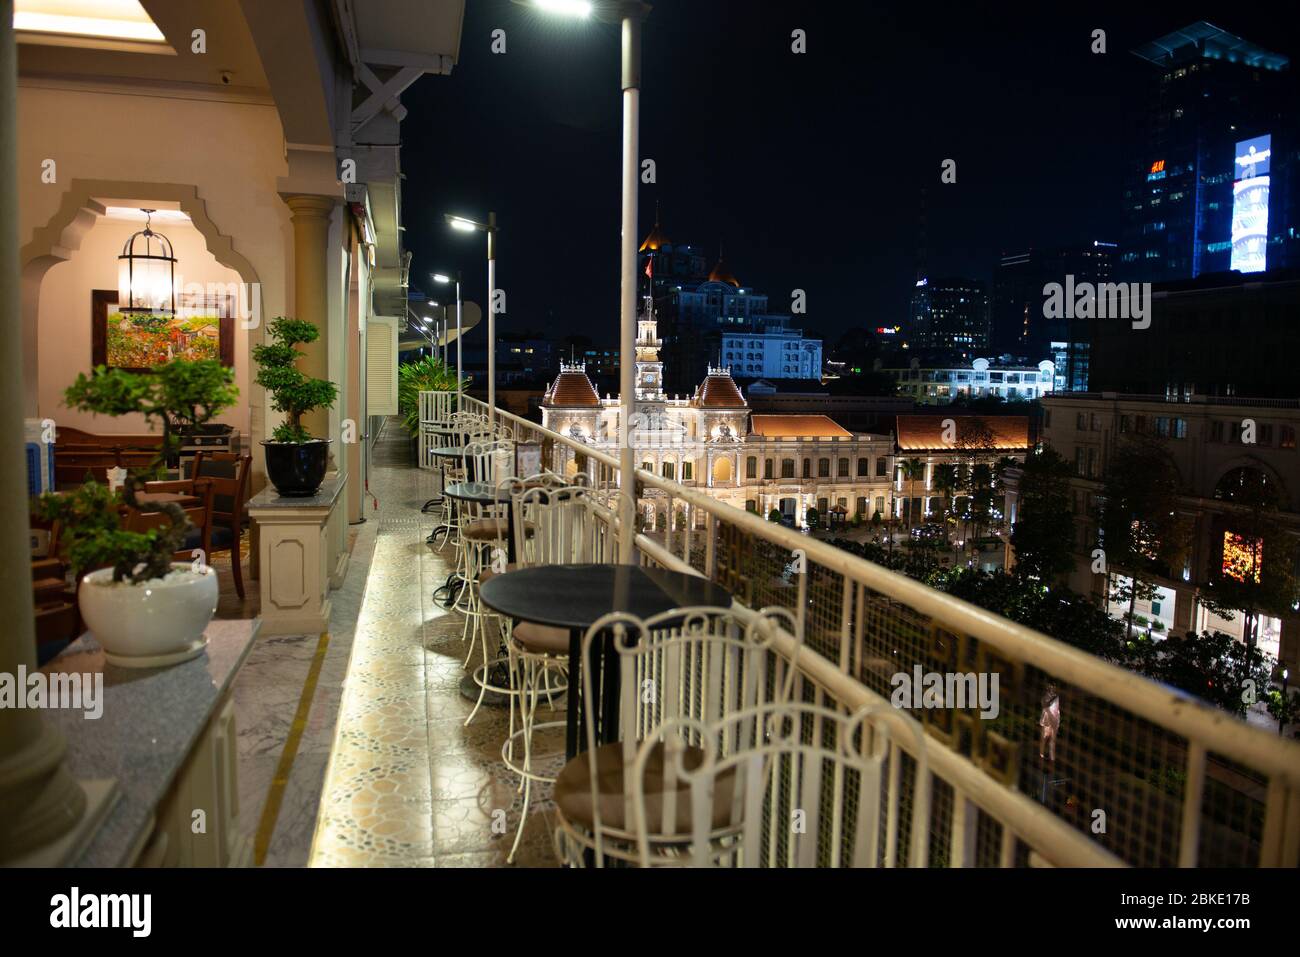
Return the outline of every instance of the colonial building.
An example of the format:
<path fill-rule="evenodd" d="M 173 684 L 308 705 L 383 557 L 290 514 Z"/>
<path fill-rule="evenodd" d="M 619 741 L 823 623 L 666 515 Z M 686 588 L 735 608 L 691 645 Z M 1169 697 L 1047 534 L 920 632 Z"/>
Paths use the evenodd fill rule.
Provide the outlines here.
<path fill-rule="evenodd" d="M 1169 401 L 1164 397 L 1112 393 L 1071 393 L 1052 397 L 1045 402 L 1044 439 L 1075 467 L 1072 485 L 1076 523 L 1076 567 L 1068 584 L 1077 591 L 1106 596 L 1106 576 L 1093 573 L 1093 551 L 1098 545 L 1096 513 L 1110 456 L 1127 433 L 1160 437 L 1175 461 L 1183 491 L 1178 507 L 1192 528 L 1186 565 L 1160 581 L 1153 600 L 1137 602 L 1137 612 L 1162 631 L 1217 630 L 1240 637 L 1242 630 L 1242 615 L 1228 621 L 1214 614 L 1198 602 L 1199 589 L 1225 560 L 1225 546 L 1231 547 L 1234 507 L 1230 492 L 1244 470 L 1257 473 L 1281 492 L 1277 522 L 1300 535 L 1300 518 L 1295 504 L 1300 482 L 1300 454 L 1297 450 L 1297 435 L 1300 431 L 1300 400 L 1192 396 L 1190 401 Z M 1258 646 L 1294 668 L 1300 661 L 1294 635 L 1297 619 L 1262 617 Z M 1112 614 L 1121 615 L 1129 609 L 1112 606 Z"/>
<path fill-rule="evenodd" d="M 908 368 L 879 368 L 897 381 L 899 394 L 924 405 L 945 405 L 961 397 L 972 398 L 993 397 L 1011 401 L 1038 399 L 1054 390 L 1055 364 L 1049 359 L 1032 365 L 1015 362 L 1003 362 L 995 359 L 977 358 L 971 363 L 938 365 L 923 365 L 919 359 L 913 359 Z"/>
<path fill-rule="evenodd" d="M 631 441 L 638 450 L 641 469 L 692 487 L 706 488 L 716 499 L 767 516 L 773 509 L 795 524 L 807 523 L 808 509 L 867 518 L 877 511 L 887 514 L 890 507 L 893 442 L 889 435 L 851 433 L 823 414 L 751 416 L 749 406 L 727 365 L 712 365 L 691 396 L 665 394 L 657 319 L 648 299 L 638 321 L 636 392 L 631 425 Z M 622 408 L 618 397 L 599 397 L 583 362 L 564 363 L 542 400 L 542 425 L 616 456 Z M 647 523 L 677 522 L 677 516 L 660 516 L 653 489 L 641 504 Z M 575 472 L 580 464 L 571 456 L 566 468 Z"/>

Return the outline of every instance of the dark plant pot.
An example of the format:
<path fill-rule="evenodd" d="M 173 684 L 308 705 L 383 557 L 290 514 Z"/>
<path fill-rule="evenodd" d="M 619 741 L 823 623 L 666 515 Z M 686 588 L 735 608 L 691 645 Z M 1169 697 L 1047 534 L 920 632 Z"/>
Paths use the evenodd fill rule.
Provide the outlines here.
<path fill-rule="evenodd" d="M 322 483 L 327 469 L 330 440 L 313 439 L 304 443 L 283 443 L 263 440 L 261 444 L 264 448 L 268 478 L 279 494 L 285 497 L 302 497 L 314 495 Z"/>

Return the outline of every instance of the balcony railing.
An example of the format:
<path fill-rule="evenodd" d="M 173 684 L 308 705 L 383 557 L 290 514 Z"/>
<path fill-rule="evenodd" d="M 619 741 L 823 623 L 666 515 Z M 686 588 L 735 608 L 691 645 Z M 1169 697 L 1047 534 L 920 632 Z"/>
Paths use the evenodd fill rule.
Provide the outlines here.
<path fill-rule="evenodd" d="M 740 616 L 771 605 L 791 609 L 805 640 L 796 659 L 794 634 L 783 634 L 778 651 L 797 663 L 803 700 L 849 709 L 890 704 L 897 674 L 998 674 L 997 717 L 981 718 L 978 707 L 898 709 L 897 718 L 925 735 L 896 735 L 881 800 L 883 826 L 881 864 L 923 866 L 1296 866 L 1300 861 L 1300 745 L 1268 733 L 1195 699 L 837 548 L 717 501 L 706 493 L 638 469 L 635 480 L 647 493 L 640 504 L 667 516 L 665 529 L 643 520 L 636 540 L 639 562 L 703 575 L 730 589 Z M 540 442 L 556 472 L 580 468 L 600 494 L 601 560 L 616 561 L 618 459 L 498 409 L 518 441 Z M 1043 695 L 1050 684 L 1059 689 L 1060 723 L 1055 762 L 1045 770 L 1038 754 Z M 917 805 L 929 834 L 908 835 Z M 486 413 L 484 404 L 466 396 L 466 407 Z"/>

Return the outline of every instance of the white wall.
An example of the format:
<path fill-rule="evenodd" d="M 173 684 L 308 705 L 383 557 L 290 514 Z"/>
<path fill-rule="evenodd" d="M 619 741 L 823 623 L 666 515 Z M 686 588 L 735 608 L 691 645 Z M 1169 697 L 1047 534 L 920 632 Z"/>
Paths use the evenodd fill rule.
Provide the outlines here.
<path fill-rule="evenodd" d="M 57 263 L 46 272 L 40 287 L 38 356 L 39 416 L 52 418 L 59 424 L 97 433 L 136 433 L 150 431 L 140 416 L 105 417 L 76 412 L 63 406 L 63 392 L 78 374 L 92 369 L 91 294 L 94 289 L 117 290 L 119 254 L 130 235 L 140 229 L 142 224 L 101 218 L 84 237 L 80 247 L 67 262 Z M 238 283 L 241 279 L 236 272 L 219 264 L 207 249 L 204 238 L 190 223 L 155 223 L 155 227 L 173 243 L 178 282 L 191 283 Z M 249 432 L 249 390 L 248 331 L 237 319 L 234 324 L 236 382 L 240 390 L 240 403 L 216 419 L 238 429 L 247 443 Z"/>
<path fill-rule="evenodd" d="M 25 247 L 55 216 L 75 179 L 134 184 L 175 184 L 195 187 L 214 226 L 251 265 L 261 286 L 262 319 L 288 314 L 292 272 L 292 236 L 289 211 L 279 193 L 280 178 L 289 173 L 280 117 L 274 105 L 162 95 L 144 89 L 119 92 L 23 79 L 18 92 L 20 241 Z M 88 304 L 78 304 L 69 312 L 41 307 L 37 343 L 43 353 L 66 338 L 89 333 Z M 38 402 L 43 408 L 67 383 L 66 366 L 58 359 L 48 369 L 56 382 L 40 381 Z M 264 397 L 247 391 L 249 426 L 254 438 L 262 437 Z M 261 339 L 260 327 L 242 341 L 235 366 L 248 372 L 247 346 Z M 55 182 L 42 182 L 43 161 L 54 160 Z M 74 361 L 89 363 L 89 350 L 73 342 Z M 103 196 L 124 206 L 149 196 Z M 58 282 L 45 281 L 41 291 L 54 291 Z M 42 355 L 37 373 L 46 371 L 46 359 Z"/>

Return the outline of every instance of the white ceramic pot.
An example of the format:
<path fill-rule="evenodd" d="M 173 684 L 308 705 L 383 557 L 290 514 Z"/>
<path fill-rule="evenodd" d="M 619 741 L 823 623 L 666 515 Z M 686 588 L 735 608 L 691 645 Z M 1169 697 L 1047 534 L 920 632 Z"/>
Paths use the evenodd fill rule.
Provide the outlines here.
<path fill-rule="evenodd" d="M 79 607 L 86 625 L 103 647 L 110 662 L 123 666 L 154 667 L 186 660 L 200 654 L 205 644 L 204 633 L 216 610 L 218 602 L 218 585 L 215 571 L 210 566 L 177 562 L 167 576 L 138 583 L 112 582 L 112 568 L 98 570 L 83 576 L 79 590 Z"/>

